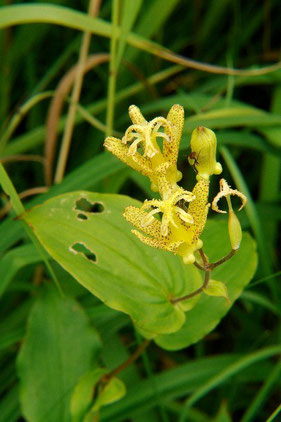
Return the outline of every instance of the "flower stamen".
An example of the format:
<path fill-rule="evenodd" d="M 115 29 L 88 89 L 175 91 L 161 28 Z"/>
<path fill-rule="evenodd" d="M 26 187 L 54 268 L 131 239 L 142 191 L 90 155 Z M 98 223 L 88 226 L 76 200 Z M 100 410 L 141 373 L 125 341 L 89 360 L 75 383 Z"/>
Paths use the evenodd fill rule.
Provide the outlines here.
<path fill-rule="evenodd" d="M 232 207 L 230 197 L 231 195 L 240 197 L 242 201 L 242 204 L 238 210 L 240 211 L 246 204 L 247 203 L 247 199 L 245 195 L 236 189 L 232 189 L 228 184 L 225 179 L 221 179 L 220 182 L 220 191 L 215 197 L 212 203 L 212 209 L 217 212 L 220 213 L 228 213 L 218 208 L 218 203 L 221 198 L 226 197 L 227 202 L 228 204 L 229 210 L 232 210 Z"/>

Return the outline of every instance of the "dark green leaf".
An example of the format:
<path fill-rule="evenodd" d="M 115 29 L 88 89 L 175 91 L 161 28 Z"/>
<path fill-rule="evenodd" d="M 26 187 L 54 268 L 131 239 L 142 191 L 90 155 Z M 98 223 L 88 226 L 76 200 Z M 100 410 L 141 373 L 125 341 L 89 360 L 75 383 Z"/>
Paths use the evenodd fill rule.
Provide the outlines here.
<path fill-rule="evenodd" d="M 96 365 L 97 354 L 100 347 L 100 342 L 96 332 L 89 324 L 84 313 L 76 302 L 69 298 L 62 298 L 51 284 L 43 288 L 40 296 L 36 302 L 29 318 L 26 338 L 18 356 L 17 367 L 20 380 L 20 399 L 23 413 L 28 422 L 49 421 L 70 421 L 70 399 L 72 391 L 81 376 Z"/>

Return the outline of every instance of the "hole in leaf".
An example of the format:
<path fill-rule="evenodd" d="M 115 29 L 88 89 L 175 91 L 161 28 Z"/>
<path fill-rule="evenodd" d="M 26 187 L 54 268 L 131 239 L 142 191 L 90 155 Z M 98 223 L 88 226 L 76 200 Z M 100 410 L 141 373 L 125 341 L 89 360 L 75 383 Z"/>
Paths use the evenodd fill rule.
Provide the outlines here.
<path fill-rule="evenodd" d="M 75 203 L 75 208 L 73 209 L 90 213 L 100 213 L 104 212 L 105 208 L 103 204 L 99 202 L 92 203 L 88 200 L 85 198 L 79 198 Z"/>
<path fill-rule="evenodd" d="M 76 254 L 77 253 L 81 254 L 87 259 L 92 262 L 96 263 L 97 261 L 97 257 L 85 244 L 81 242 L 76 242 L 70 249 L 71 251 Z"/>
<path fill-rule="evenodd" d="M 78 214 L 77 215 L 77 219 L 80 220 L 87 220 L 88 219 L 87 215 L 80 213 Z"/>

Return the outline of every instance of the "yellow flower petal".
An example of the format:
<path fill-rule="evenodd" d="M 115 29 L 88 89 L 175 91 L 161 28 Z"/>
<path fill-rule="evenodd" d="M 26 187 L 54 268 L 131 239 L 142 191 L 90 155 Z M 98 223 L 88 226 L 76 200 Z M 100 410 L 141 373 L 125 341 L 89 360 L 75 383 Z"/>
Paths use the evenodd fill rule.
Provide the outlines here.
<path fill-rule="evenodd" d="M 179 145 L 182 134 L 183 127 L 184 123 L 184 110 L 182 106 L 175 104 L 170 110 L 167 116 L 167 120 L 171 125 L 171 142 L 168 143 L 164 142 L 163 145 L 163 154 L 166 159 L 172 164 L 176 167 L 178 157 Z M 165 129 L 165 133 L 166 131 L 168 129 Z"/>
<path fill-rule="evenodd" d="M 143 225 L 143 221 L 147 215 L 145 211 L 140 208 L 138 208 L 133 206 L 129 206 L 124 209 L 123 215 L 127 221 L 133 225 L 137 228 L 141 230 L 145 233 L 149 235 L 157 237 L 161 236 L 161 222 L 155 218 L 153 218 L 153 222 L 148 225 Z"/>
<path fill-rule="evenodd" d="M 146 119 L 145 119 L 140 110 L 136 105 L 131 105 L 129 108 L 129 115 L 133 123 L 134 124 L 139 125 L 147 123 Z"/>
<path fill-rule="evenodd" d="M 208 212 L 210 206 L 208 202 L 209 185 L 209 181 L 201 176 L 193 189 L 192 194 L 195 195 L 195 200 L 191 202 L 188 207 L 188 212 L 193 218 L 193 224 L 189 226 L 189 235 L 192 243 L 198 240 L 205 226 Z"/>
<path fill-rule="evenodd" d="M 139 172 L 148 177 L 151 177 L 152 173 L 151 163 L 137 152 L 133 155 L 128 154 L 128 146 L 123 144 L 120 139 L 116 138 L 109 136 L 111 137 L 107 137 L 104 143 L 105 148 L 122 161 Z"/>
<path fill-rule="evenodd" d="M 142 242 L 152 247 L 165 250 L 170 251 L 175 253 L 176 252 L 178 248 L 183 242 L 179 241 L 180 242 L 169 242 L 168 238 L 163 237 L 159 238 L 154 238 L 146 236 L 136 230 L 132 230 L 132 233 L 138 237 Z"/>

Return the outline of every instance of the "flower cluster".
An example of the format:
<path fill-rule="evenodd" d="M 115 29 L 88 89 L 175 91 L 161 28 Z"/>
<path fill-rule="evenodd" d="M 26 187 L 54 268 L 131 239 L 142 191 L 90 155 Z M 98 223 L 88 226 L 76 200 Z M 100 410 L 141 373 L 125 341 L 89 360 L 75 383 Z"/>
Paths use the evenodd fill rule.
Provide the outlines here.
<path fill-rule="evenodd" d="M 200 237 L 205 225 L 210 204 L 208 202 L 210 176 L 222 173 L 222 165 L 216 161 L 216 152 L 217 140 L 213 131 L 204 127 L 198 127 L 192 132 L 190 161 L 196 171 L 196 177 L 197 181 L 191 193 L 178 185 L 182 177 L 181 173 L 177 168 L 178 151 L 184 123 L 184 109 L 179 105 L 174 105 L 170 110 L 166 118 L 159 117 L 147 122 L 137 106 L 133 105 L 129 107 L 129 114 L 133 124 L 127 129 L 123 138 L 119 139 L 110 136 L 105 141 L 105 147 L 121 160 L 150 179 L 152 191 L 160 193 L 161 200 L 146 200 L 140 208 L 132 206 L 127 207 L 124 212 L 124 217 L 138 230 L 131 230 L 142 242 L 150 246 L 170 251 L 181 256 L 185 264 L 195 263 L 195 252 L 202 248 L 203 243 Z M 230 195 L 239 195 L 242 200 L 242 208 L 246 202 L 246 197 L 238 191 L 230 188 L 223 178 L 220 183 L 220 191 L 212 203 L 212 209 L 220 213 L 217 203 L 225 195 L 229 209 L 229 233 L 232 250 L 238 250 L 242 235 L 240 224 L 232 208 Z"/>

